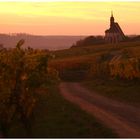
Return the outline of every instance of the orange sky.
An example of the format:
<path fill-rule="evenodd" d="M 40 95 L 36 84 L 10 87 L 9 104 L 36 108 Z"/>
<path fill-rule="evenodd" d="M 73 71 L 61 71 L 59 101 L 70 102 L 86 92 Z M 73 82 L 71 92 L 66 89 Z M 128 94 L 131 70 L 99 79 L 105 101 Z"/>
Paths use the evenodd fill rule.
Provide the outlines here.
<path fill-rule="evenodd" d="M 115 21 L 119 23 L 123 30 L 125 34 L 140 34 L 140 2 L 0 2 L 0 33 L 24 33 L 48 35 L 103 35 L 105 30 L 109 27 L 109 22 L 110 14 L 111 10 L 113 10 Z"/>

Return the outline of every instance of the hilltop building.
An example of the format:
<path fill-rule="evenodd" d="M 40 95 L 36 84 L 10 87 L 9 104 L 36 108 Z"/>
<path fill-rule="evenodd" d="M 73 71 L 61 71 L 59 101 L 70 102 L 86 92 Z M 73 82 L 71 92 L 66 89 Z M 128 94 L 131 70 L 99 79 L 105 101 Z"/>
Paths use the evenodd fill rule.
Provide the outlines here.
<path fill-rule="evenodd" d="M 105 31 L 105 41 L 109 43 L 116 43 L 124 40 L 125 38 L 125 36 L 122 30 L 117 22 L 113 22 L 115 21 L 113 15 L 112 11 L 111 13 L 110 22 L 110 28 Z"/>

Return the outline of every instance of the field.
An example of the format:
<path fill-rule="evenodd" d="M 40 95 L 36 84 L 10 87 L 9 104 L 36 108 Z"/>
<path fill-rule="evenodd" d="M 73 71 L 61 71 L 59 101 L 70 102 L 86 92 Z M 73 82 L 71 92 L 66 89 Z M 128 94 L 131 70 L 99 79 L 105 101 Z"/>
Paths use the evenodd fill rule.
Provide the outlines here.
<path fill-rule="evenodd" d="M 85 83 L 83 84 L 93 90 L 97 90 L 100 94 L 119 100 L 135 105 L 139 105 L 140 99 L 140 93 L 139 95 L 140 90 L 139 85 L 140 63 L 139 59 L 140 57 L 140 42 L 125 42 L 120 44 L 112 45 L 105 45 L 91 46 L 79 48 L 72 48 L 68 50 L 63 50 L 54 52 L 55 56 L 56 56 L 55 60 L 51 61 L 50 65 L 56 68 L 59 72 L 60 76 L 62 80 L 73 81 L 79 81 Z M 116 57 L 112 64 L 113 64 L 114 68 L 115 69 L 111 69 L 111 67 L 110 63 L 114 57 Z"/>

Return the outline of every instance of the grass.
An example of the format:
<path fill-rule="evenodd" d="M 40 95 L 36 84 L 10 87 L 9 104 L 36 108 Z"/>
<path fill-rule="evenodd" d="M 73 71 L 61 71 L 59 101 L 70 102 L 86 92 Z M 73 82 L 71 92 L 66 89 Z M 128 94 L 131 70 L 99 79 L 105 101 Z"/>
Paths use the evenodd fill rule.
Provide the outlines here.
<path fill-rule="evenodd" d="M 33 125 L 32 136 L 30 137 L 37 138 L 108 138 L 117 137 L 117 135 L 112 132 L 112 131 L 101 124 L 92 116 L 83 111 L 77 106 L 65 100 L 59 93 L 58 88 L 54 87 L 49 88 L 49 92 L 45 94 L 40 96 L 39 105 L 36 109 L 36 114 L 35 112 L 36 117 L 35 122 Z M 9 137 L 21 137 L 22 134 L 23 136 L 24 131 L 19 131 L 22 130 L 16 127 L 15 126 L 15 130 L 13 130 L 11 136 Z M 22 137 L 26 137 L 25 135 Z"/>
<path fill-rule="evenodd" d="M 135 81 L 125 81 L 117 80 L 113 79 L 115 80 L 94 79 L 92 80 L 90 80 L 83 83 L 83 84 L 91 90 L 96 91 L 97 91 L 97 93 L 102 95 L 105 96 L 106 96 L 115 100 L 116 100 L 127 103 L 128 104 L 130 104 L 136 106 L 140 106 L 140 88 L 139 84 L 140 84 L 137 80 L 137 82 Z"/>
<path fill-rule="evenodd" d="M 97 120 L 83 111 L 78 107 L 70 103 L 63 98 L 59 93 L 57 88 L 51 88 L 49 93 L 44 97 L 42 97 L 42 103 L 38 109 L 38 119 L 36 123 L 36 125 L 34 125 L 35 137 L 39 137 L 58 138 L 63 138 L 84 137 L 114 137 L 115 135 L 107 128 L 96 121 Z M 43 110 L 40 112 L 41 108 Z"/>
<path fill-rule="evenodd" d="M 112 51 L 110 52 L 121 51 L 123 49 L 128 49 L 133 50 L 134 47 L 135 49 L 135 53 L 138 55 L 140 55 L 140 41 L 136 42 L 124 42 L 113 45 L 113 44 L 96 45 L 90 46 L 81 47 L 77 47 L 69 49 L 61 50 L 54 51 L 51 53 L 55 54 L 57 60 L 58 59 L 62 59 L 74 57 L 77 56 L 75 57 L 82 56 L 86 56 L 99 53 L 109 52 Z"/>

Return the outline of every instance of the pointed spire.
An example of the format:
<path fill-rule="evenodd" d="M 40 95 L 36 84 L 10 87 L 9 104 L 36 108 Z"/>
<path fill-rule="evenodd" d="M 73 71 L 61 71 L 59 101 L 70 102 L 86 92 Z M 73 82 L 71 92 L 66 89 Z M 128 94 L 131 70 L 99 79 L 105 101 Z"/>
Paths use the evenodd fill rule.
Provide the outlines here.
<path fill-rule="evenodd" d="M 111 11 L 110 24 L 111 27 L 114 23 L 113 11 Z"/>

